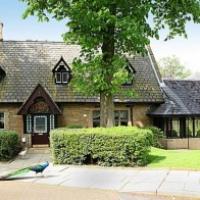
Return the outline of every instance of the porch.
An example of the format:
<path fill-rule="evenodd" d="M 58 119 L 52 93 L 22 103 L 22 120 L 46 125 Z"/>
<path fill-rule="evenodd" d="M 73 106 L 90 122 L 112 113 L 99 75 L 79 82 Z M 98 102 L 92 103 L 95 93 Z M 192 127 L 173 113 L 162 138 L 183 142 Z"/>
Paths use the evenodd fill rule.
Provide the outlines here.
<path fill-rule="evenodd" d="M 178 116 L 169 116 L 165 117 L 161 116 L 159 117 L 154 117 L 153 122 L 154 126 L 156 126 L 160 128 L 165 134 L 166 138 L 162 140 L 162 144 L 165 148 L 170 149 L 200 149 L 200 117 Z"/>

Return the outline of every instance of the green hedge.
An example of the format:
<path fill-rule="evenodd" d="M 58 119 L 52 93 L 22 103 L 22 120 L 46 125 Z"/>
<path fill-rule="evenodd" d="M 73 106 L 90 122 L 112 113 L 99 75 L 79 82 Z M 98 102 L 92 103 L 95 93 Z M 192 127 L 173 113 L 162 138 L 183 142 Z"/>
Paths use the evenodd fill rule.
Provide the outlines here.
<path fill-rule="evenodd" d="M 153 126 L 148 126 L 150 127 L 146 127 L 146 129 L 150 129 L 151 130 L 153 134 L 152 143 L 151 145 L 154 147 L 160 148 L 164 148 L 163 147 L 161 143 L 161 140 L 165 138 L 164 133 L 161 129 L 158 128 Z"/>
<path fill-rule="evenodd" d="M 17 155 L 20 150 L 20 145 L 19 138 L 17 133 L 13 131 L 0 131 L 0 160 L 3 161 L 11 159 Z"/>
<path fill-rule="evenodd" d="M 56 129 L 50 132 L 50 137 L 51 147 L 53 158 L 54 163 L 59 164 L 96 164 L 104 166 L 126 166 L 145 165 L 148 161 L 148 154 L 150 150 L 151 141 L 153 136 L 151 131 L 147 129 L 141 129 L 134 127 L 115 127 L 113 128 L 94 128 L 72 129 Z"/>

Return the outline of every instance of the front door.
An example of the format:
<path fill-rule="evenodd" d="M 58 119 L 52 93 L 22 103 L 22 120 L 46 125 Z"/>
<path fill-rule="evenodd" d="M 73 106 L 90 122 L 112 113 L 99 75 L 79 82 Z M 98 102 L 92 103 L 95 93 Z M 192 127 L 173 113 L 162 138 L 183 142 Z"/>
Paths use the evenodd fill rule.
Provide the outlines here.
<path fill-rule="evenodd" d="M 33 126 L 32 141 L 32 145 L 37 145 L 35 144 L 39 145 L 38 144 L 40 145 L 45 144 L 49 144 L 49 138 L 48 121 L 48 116 L 46 115 L 34 115 L 33 118 Z"/>

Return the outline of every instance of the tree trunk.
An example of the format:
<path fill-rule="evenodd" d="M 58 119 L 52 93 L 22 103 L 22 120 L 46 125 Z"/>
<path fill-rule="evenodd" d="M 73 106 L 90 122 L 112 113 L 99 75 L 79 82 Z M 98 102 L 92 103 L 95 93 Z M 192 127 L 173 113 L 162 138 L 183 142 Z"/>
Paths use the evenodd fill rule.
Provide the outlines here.
<path fill-rule="evenodd" d="M 103 91 L 100 95 L 100 125 L 102 127 L 112 127 L 114 123 L 114 109 L 113 96 L 111 95 L 105 94 Z"/>
<path fill-rule="evenodd" d="M 112 63 L 115 52 L 115 24 L 113 23 L 109 23 L 106 28 L 102 30 L 103 38 L 102 50 L 103 58 L 103 64 L 104 70 L 103 68 L 104 74 L 104 80 L 107 86 L 111 85 L 113 77 L 113 69 Z M 114 105 L 112 92 L 108 89 L 104 89 L 106 90 L 100 92 L 100 125 L 103 127 L 112 127 L 114 124 Z M 116 15 L 116 5 L 111 3 L 110 8 L 109 8 L 112 15 Z"/>

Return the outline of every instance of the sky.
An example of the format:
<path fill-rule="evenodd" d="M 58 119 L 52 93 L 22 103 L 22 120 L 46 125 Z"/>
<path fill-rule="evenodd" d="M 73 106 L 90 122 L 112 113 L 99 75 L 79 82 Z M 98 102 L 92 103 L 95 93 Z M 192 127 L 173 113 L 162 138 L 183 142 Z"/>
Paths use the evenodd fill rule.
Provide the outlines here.
<path fill-rule="evenodd" d="M 5 40 L 41 40 L 58 41 L 62 41 L 62 33 L 66 32 L 67 28 L 65 25 L 65 21 L 56 21 L 52 19 L 49 23 L 44 23 L 38 22 L 36 17 L 28 17 L 26 20 L 22 19 L 22 14 L 26 7 L 26 5 L 18 0 L 0 0 L 0 20 L 4 25 L 3 36 Z M 176 55 L 184 65 L 185 67 L 189 69 L 195 74 L 200 73 L 200 25 L 188 23 L 186 27 L 188 38 L 186 39 L 182 37 L 177 37 L 174 39 L 166 42 L 165 43 L 161 33 L 161 37 L 159 40 L 151 39 L 151 46 L 157 61 L 163 57 L 171 56 L 172 55 Z"/>

